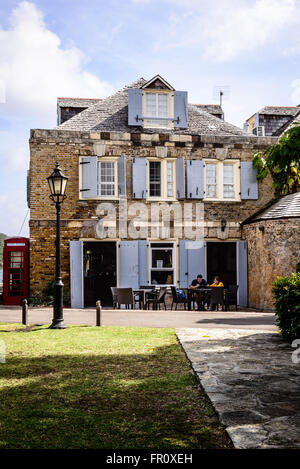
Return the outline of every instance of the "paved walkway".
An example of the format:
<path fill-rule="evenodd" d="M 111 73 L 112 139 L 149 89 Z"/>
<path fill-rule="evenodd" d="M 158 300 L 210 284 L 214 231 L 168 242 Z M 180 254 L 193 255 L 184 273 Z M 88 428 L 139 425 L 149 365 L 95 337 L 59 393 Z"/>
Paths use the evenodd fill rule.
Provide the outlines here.
<path fill-rule="evenodd" d="M 212 312 L 182 311 L 184 310 L 172 311 L 118 310 L 108 310 L 104 309 L 102 312 L 102 325 L 109 326 L 146 327 L 209 328 L 246 328 L 270 330 L 276 331 L 275 321 L 275 317 L 272 313 L 252 312 Z M 96 317 L 96 309 L 73 309 L 67 308 L 63 311 L 66 324 L 82 324 L 95 325 Z M 34 324 L 47 324 L 51 322 L 52 316 L 52 308 L 29 308 L 29 323 Z M 21 307 L 8 307 L 0 306 L 0 322 L 21 322 Z"/>
<path fill-rule="evenodd" d="M 219 329 L 214 328 L 182 329 L 176 330 L 178 338 L 201 384 L 211 400 L 218 414 L 221 421 L 225 426 L 236 448 L 300 448 L 300 365 L 292 362 L 292 354 L 295 350 L 281 338 L 279 334 L 263 330 Z"/>

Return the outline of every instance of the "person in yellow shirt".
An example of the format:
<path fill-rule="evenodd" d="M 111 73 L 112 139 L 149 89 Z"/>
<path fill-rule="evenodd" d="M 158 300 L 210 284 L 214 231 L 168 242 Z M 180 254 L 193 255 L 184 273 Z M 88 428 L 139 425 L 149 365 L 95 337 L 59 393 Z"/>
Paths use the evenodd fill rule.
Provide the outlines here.
<path fill-rule="evenodd" d="M 223 283 L 220 281 L 220 277 L 219 276 L 215 276 L 214 278 L 214 282 L 209 286 L 214 287 L 224 287 Z M 216 308 L 218 312 L 218 310 L 220 305 L 218 305 L 211 303 L 211 311 L 215 311 Z"/>
<path fill-rule="evenodd" d="M 220 281 L 220 277 L 219 276 L 215 276 L 214 278 L 214 282 L 209 286 L 214 287 L 224 287 L 223 283 Z"/>

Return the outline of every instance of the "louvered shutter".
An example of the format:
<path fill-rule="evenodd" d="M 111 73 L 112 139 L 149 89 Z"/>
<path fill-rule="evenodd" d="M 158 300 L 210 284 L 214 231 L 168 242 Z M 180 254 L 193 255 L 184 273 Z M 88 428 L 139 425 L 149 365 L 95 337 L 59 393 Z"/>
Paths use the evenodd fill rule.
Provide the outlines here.
<path fill-rule="evenodd" d="M 121 196 L 126 196 L 126 157 L 127 156 L 123 155 L 122 156 L 118 158 L 118 195 Z"/>
<path fill-rule="evenodd" d="M 188 95 L 186 91 L 174 91 L 174 127 L 177 128 L 187 128 L 188 126 Z"/>
<path fill-rule="evenodd" d="M 237 274 L 238 278 L 238 286 L 239 284 L 238 293 L 238 304 L 242 306 L 248 306 L 248 274 L 247 251 L 247 241 L 243 240 L 237 243 L 237 250 L 238 270 Z"/>
<path fill-rule="evenodd" d="M 187 198 L 192 199 L 203 199 L 204 195 L 204 165 L 202 160 L 187 160 Z"/>
<path fill-rule="evenodd" d="M 179 278 L 180 288 L 188 288 L 188 261 L 186 245 L 186 241 L 184 240 L 180 240 L 179 243 L 179 267 L 180 271 L 179 274 Z"/>
<path fill-rule="evenodd" d="M 132 169 L 132 195 L 133 199 L 146 199 L 146 158 L 133 158 Z"/>
<path fill-rule="evenodd" d="M 183 288 L 187 288 L 197 276 L 198 274 L 202 274 L 204 278 L 206 274 L 205 261 L 205 243 L 202 241 L 198 241 L 180 240 L 179 245 L 179 250 L 180 272 L 179 279 L 180 277 L 180 286 Z"/>
<path fill-rule="evenodd" d="M 246 162 L 241 162 L 241 200 L 258 200 L 258 191 L 257 170 L 253 166 L 253 164 L 250 160 Z"/>
<path fill-rule="evenodd" d="M 184 162 L 184 158 L 180 157 L 181 158 L 177 158 L 176 163 L 176 198 L 180 200 L 185 198 L 185 173 Z"/>
<path fill-rule="evenodd" d="M 84 298 L 83 275 L 83 241 L 75 241 L 71 240 L 69 245 L 70 253 L 70 278 L 71 308 L 84 308 Z"/>
<path fill-rule="evenodd" d="M 138 240 L 138 244 L 139 270 L 139 286 L 144 286 L 148 284 L 148 265 L 147 258 L 148 254 L 147 247 L 147 240 Z"/>
<path fill-rule="evenodd" d="M 128 91 L 128 125 L 131 126 L 141 126 L 142 124 L 142 90 L 137 88 L 129 88 Z"/>
<path fill-rule="evenodd" d="M 80 192 L 82 198 L 90 198 L 97 197 L 97 164 L 98 156 L 92 156 L 90 157 L 83 157 L 80 163 L 82 170 L 81 174 L 82 176 L 82 186 Z"/>
<path fill-rule="evenodd" d="M 138 256 L 139 252 L 138 241 L 121 241 L 119 245 L 120 249 L 120 287 L 124 287 L 139 288 L 139 263 Z"/>

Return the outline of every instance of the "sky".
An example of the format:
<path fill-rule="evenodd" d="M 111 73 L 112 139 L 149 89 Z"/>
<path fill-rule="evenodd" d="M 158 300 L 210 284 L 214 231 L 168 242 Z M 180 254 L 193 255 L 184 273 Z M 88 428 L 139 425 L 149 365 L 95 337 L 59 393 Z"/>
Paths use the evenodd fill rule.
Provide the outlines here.
<path fill-rule="evenodd" d="M 28 218 L 26 202 L 26 174 L 29 164 L 29 144 L 30 128 L 53 128 L 56 124 L 56 100 L 57 96 L 96 98 L 105 97 L 140 77 L 149 79 L 158 73 L 177 89 L 188 91 L 190 103 L 217 103 L 216 86 L 226 87 L 228 92 L 223 104 L 226 120 L 240 127 L 246 119 L 265 105 L 300 105 L 300 0 L 126 0 L 87 0 L 43 0 L 29 1 L 1 0 L 0 5 L 0 231 L 11 236 L 19 235 L 28 236 Z"/>

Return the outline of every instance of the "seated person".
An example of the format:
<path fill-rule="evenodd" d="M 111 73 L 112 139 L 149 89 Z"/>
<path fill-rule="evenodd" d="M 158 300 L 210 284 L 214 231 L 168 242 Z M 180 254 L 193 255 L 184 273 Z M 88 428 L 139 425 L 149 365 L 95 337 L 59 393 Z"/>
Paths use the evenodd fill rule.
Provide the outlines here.
<path fill-rule="evenodd" d="M 214 287 L 224 287 L 223 283 L 220 281 L 220 277 L 219 276 L 215 276 L 214 278 L 214 282 L 209 286 Z M 212 304 L 211 302 L 211 311 L 215 311 L 215 310 L 217 306 L 217 311 L 220 305 Z"/>
<path fill-rule="evenodd" d="M 206 281 L 201 274 L 198 274 L 196 279 L 194 279 L 189 287 L 190 289 L 194 289 L 201 288 L 207 286 L 207 282 Z M 194 296 L 198 306 L 198 308 L 201 306 L 199 300 L 199 295 L 196 291 L 194 294 Z"/>

